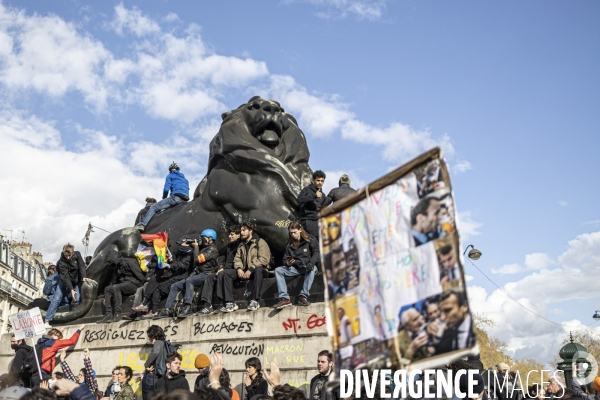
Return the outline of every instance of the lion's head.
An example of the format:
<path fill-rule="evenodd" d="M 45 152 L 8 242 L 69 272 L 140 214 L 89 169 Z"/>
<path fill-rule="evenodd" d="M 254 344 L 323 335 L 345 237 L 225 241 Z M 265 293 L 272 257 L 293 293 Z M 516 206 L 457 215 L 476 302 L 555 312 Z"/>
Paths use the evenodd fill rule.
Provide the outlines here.
<path fill-rule="evenodd" d="M 254 96 L 246 103 L 231 111 L 222 114 L 223 121 L 219 132 L 211 142 L 207 177 L 214 168 L 224 162 L 228 163 L 235 171 L 250 173 L 270 173 L 279 177 L 282 185 L 291 196 L 288 200 L 295 203 L 295 197 L 302 188 L 310 183 L 311 172 L 308 161 L 310 155 L 304 134 L 298 127 L 296 119 L 285 111 L 276 100 L 265 100 L 259 96 Z M 194 197 L 198 197 L 201 193 L 206 180 L 206 177 L 197 188 Z"/>

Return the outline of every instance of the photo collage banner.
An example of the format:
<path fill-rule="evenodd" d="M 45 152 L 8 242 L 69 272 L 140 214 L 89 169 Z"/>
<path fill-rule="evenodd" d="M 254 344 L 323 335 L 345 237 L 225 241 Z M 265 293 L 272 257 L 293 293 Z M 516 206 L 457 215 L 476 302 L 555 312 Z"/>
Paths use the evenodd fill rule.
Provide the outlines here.
<path fill-rule="evenodd" d="M 447 167 L 441 156 L 441 150 L 437 147 L 330 207 L 320 213 L 321 251 L 325 274 L 329 332 L 333 339 L 337 370 L 360 368 L 373 361 L 385 361 L 396 368 L 426 368 L 438 366 L 471 353 L 476 344 L 471 313 L 467 299 L 455 207 Z"/>

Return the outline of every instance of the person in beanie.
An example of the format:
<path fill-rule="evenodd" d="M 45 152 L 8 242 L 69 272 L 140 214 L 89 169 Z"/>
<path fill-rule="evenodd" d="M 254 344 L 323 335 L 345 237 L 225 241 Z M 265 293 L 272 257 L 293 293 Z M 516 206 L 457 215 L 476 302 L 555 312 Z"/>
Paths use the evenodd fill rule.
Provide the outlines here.
<path fill-rule="evenodd" d="M 334 203 L 351 194 L 357 191 L 350 186 L 351 182 L 348 175 L 345 174 L 340 177 L 339 182 L 339 187 L 333 189 L 329 192 L 328 196 L 332 201 Z"/>
<path fill-rule="evenodd" d="M 181 172 L 179 167 L 174 161 L 169 167 L 169 174 L 167 175 L 163 191 L 163 196 L 162 200 L 152 205 L 141 221 L 136 224 L 134 228 L 142 232 L 144 231 L 146 226 L 157 212 L 165 210 L 169 208 L 174 207 L 189 200 L 189 182 Z"/>
<path fill-rule="evenodd" d="M 199 372 L 195 382 L 194 389 L 204 388 L 208 386 L 209 382 L 209 378 L 208 378 L 210 370 L 210 360 L 206 354 L 197 354 L 195 361 L 195 368 L 197 368 Z"/>
<path fill-rule="evenodd" d="M 298 301 L 298 305 L 303 306 L 307 306 L 311 303 L 308 301 L 309 293 L 316 271 L 315 267 L 320 257 L 318 240 L 311 236 L 307 235 L 299 222 L 295 221 L 290 224 L 288 228 L 289 234 L 289 240 L 283 258 L 283 266 L 276 268 L 275 272 L 280 301 L 273 308 L 280 309 L 292 305 L 287 289 L 286 277 L 293 277 L 301 275 L 304 281 L 302 290 Z"/>
<path fill-rule="evenodd" d="M 322 189 L 326 176 L 323 171 L 318 170 L 313 173 L 313 179 L 312 183 L 301 191 L 297 199 L 300 206 L 300 218 L 305 231 L 316 238 L 319 238 L 318 223 L 318 213 L 321 208 L 329 205 L 333 201 L 329 197 L 323 194 Z"/>

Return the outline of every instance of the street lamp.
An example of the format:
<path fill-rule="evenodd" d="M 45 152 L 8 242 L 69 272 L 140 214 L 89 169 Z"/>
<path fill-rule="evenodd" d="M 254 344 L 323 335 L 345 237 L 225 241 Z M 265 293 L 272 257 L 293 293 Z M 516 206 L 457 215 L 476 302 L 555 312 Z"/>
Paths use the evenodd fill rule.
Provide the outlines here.
<path fill-rule="evenodd" d="M 600 311 L 598 310 L 596 310 L 594 316 L 593 314 L 593 319 L 596 320 L 600 320 L 600 313 L 599 315 Z"/>
<path fill-rule="evenodd" d="M 472 245 L 467 246 L 467 247 L 464 252 L 463 255 L 466 253 L 469 248 L 471 248 L 467 256 L 471 259 L 473 260 L 477 260 L 481 257 L 482 253 L 482 252 L 477 249 L 471 244 Z"/>

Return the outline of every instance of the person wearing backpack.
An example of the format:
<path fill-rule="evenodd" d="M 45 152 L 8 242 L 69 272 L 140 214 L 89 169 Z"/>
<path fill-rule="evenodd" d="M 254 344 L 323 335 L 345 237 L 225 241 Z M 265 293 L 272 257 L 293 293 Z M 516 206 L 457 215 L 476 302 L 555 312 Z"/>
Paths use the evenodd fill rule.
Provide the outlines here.
<path fill-rule="evenodd" d="M 166 339 L 163 329 L 156 325 L 151 325 L 146 332 L 149 340 L 153 347 L 144 365 L 146 371 L 143 376 L 142 381 L 142 394 L 143 400 L 148 400 L 154 395 L 154 388 L 157 380 L 163 376 L 165 372 L 164 357 L 162 357 L 162 353 L 164 352 Z M 162 362 L 162 366 L 160 365 L 159 358 L 163 358 Z"/>
<path fill-rule="evenodd" d="M 38 353 L 38 357 L 40 361 L 40 368 L 42 376 L 42 380 L 48 380 L 56 365 L 56 361 L 55 356 L 58 351 L 76 344 L 79 338 L 81 332 L 85 325 L 81 325 L 69 339 L 62 339 L 63 337 L 62 331 L 54 328 L 49 330 L 48 334 L 39 339 L 35 347 L 35 351 Z M 38 373 L 37 372 L 37 364 L 35 360 L 35 355 L 32 351 L 27 361 L 31 365 L 36 367 L 31 379 L 33 387 L 39 387 L 41 381 Z"/>
<path fill-rule="evenodd" d="M 178 389 L 182 389 L 188 391 L 190 390 L 188 381 L 185 376 L 185 371 L 180 369 L 182 357 L 176 350 L 167 355 L 166 362 L 167 371 L 163 377 L 158 380 L 155 386 L 155 392 L 161 392 L 170 393 Z"/>
<path fill-rule="evenodd" d="M 32 353 L 32 347 L 26 344 L 24 339 L 18 340 L 15 339 L 14 333 L 11 338 L 11 348 L 16 352 L 10 369 L 8 372 L 8 378 L 6 381 L 6 387 L 13 386 L 19 386 L 22 382 L 22 386 L 30 388 L 31 373 L 24 371 L 26 360 L 29 354 Z"/>
<path fill-rule="evenodd" d="M 250 292 L 250 302 L 247 309 L 251 311 L 255 311 L 260 307 L 259 302 L 261 294 L 263 279 L 268 276 L 268 267 L 270 264 L 271 254 L 270 249 L 266 241 L 258 236 L 254 231 L 254 225 L 250 221 L 246 221 L 241 224 L 241 243 L 238 247 L 234 261 L 234 267 L 237 273 L 236 279 L 245 280 L 253 280 Z M 226 290 L 233 290 L 233 286 L 230 281 L 235 277 L 227 274 L 224 278 L 224 286 Z M 227 297 L 233 298 L 233 294 L 228 292 Z"/>

